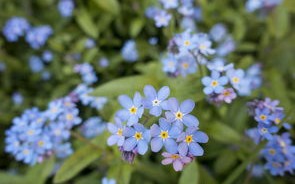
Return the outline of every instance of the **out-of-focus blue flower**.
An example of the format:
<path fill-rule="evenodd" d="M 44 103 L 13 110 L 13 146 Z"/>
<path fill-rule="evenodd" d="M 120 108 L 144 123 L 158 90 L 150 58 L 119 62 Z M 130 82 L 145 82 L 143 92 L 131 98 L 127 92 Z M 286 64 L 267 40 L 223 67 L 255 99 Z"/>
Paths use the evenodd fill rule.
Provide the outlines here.
<path fill-rule="evenodd" d="M 196 28 L 195 20 L 193 18 L 189 17 L 185 17 L 181 19 L 181 27 L 183 30 L 187 30 L 188 29 L 194 31 L 196 31 L 197 27 Z"/>
<path fill-rule="evenodd" d="M 42 80 L 45 80 L 46 81 L 50 79 L 51 77 L 51 73 L 48 71 L 43 71 L 41 75 Z"/>
<path fill-rule="evenodd" d="M 21 105 L 23 102 L 23 95 L 22 97 L 21 93 L 17 92 L 14 92 L 12 96 L 12 100 L 15 105 Z"/>
<path fill-rule="evenodd" d="M 216 50 L 216 54 L 219 56 L 223 57 L 227 55 L 235 50 L 236 46 L 235 42 L 232 37 L 228 36 L 227 35 L 227 39 L 226 37 L 225 40 L 221 43 L 220 44 Z"/>
<path fill-rule="evenodd" d="M 215 25 L 211 28 L 210 32 L 210 36 L 215 42 L 219 42 L 223 40 L 225 37 L 227 33 L 227 29 L 226 28 L 223 24 L 220 23 Z"/>
<path fill-rule="evenodd" d="M 161 27 L 166 27 L 168 26 L 170 21 L 172 17 L 170 14 L 163 10 L 159 11 L 154 17 L 155 22 L 156 26 L 156 27 L 160 28 Z"/>
<path fill-rule="evenodd" d="M 155 15 L 159 13 L 161 10 L 160 8 L 152 6 L 148 7 L 145 11 L 146 18 L 147 17 L 150 19 L 154 19 Z"/>
<path fill-rule="evenodd" d="M 194 7 L 194 9 L 193 18 L 197 21 L 201 21 L 203 17 L 202 14 L 202 9 L 199 7 Z"/>
<path fill-rule="evenodd" d="M 205 85 L 204 92 L 204 93 L 208 95 L 214 93 L 220 94 L 223 90 L 224 88 L 223 86 L 228 83 L 228 78 L 224 76 L 220 76 L 220 73 L 216 71 L 212 71 L 211 76 L 212 77 L 207 76 L 203 77 L 202 80 L 202 84 Z"/>
<path fill-rule="evenodd" d="M 262 7 L 263 7 L 263 1 L 265 0 L 248 0 L 246 3 L 246 7 L 247 11 L 252 12 Z"/>
<path fill-rule="evenodd" d="M 123 59 L 127 61 L 128 62 L 135 62 L 138 58 L 138 52 L 136 46 L 136 42 L 133 40 L 129 40 L 125 42 L 121 51 L 121 52 Z"/>
<path fill-rule="evenodd" d="M 197 70 L 197 64 L 194 57 L 190 54 L 185 54 L 187 55 L 181 55 L 177 58 L 178 60 L 178 72 L 184 77 L 185 77 L 189 74 L 192 74 L 196 72 Z"/>
<path fill-rule="evenodd" d="M 130 126 L 138 122 L 139 118 L 141 118 L 143 114 L 144 109 L 142 106 L 142 100 L 141 96 L 139 92 L 136 92 L 134 96 L 133 100 L 129 97 L 126 95 L 120 95 L 118 99 L 120 105 L 124 107 L 124 109 L 120 110 L 117 112 L 117 116 L 124 121 L 127 121 L 127 125 Z"/>
<path fill-rule="evenodd" d="M 116 180 L 114 179 L 109 179 L 105 177 L 102 179 L 102 184 L 116 184 Z"/>
<path fill-rule="evenodd" d="M 181 142 L 180 143 L 178 146 L 178 150 L 180 155 L 183 156 L 193 155 L 194 156 L 201 156 L 204 154 L 204 150 L 203 149 L 199 144 L 200 143 L 207 143 L 209 138 L 208 137 L 204 132 L 199 131 L 195 128 L 190 128 L 185 132 L 184 132 L 177 138 L 177 142 Z"/>
<path fill-rule="evenodd" d="M 71 0 L 59 0 L 58 5 L 58 9 L 60 14 L 64 17 L 68 17 L 72 16 L 73 11 L 75 7 L 74 2 Z"/>
<path fill-rule="evenodd" d="M 152 115 L 159 117 L 162 113 L 163 105 L 166 99 L 169 95 L 170 94 L 170 90 L 169 87 L 166 86 L 162 87 L 157 93 L 154 87 L 150 85 L 146 85 L 144 88 L 144 93 L 146 97 L 146 98 L 143 99 L 143 104 L 144 108 L 150 109 L 149 113 Z"/>
<path fill-rule="evenodd" d="M 95 47 L 95 40 L 94 40 L 90 38 L 88 38 L 85 43 L 85 47 L 89 49 L 91 49 L 91 48 Z"/>
<path fill-rule="evenodd" d="M 19 17 L 13 17 L 8 20 L 7 21 L 4 26 L 3 30 L 3 34 L 8 41 L 11 42 L 15 42 L 17 41 L 19 37 L 24 36 L 27 31 L 29 30 L 30 26 L 28 22 L 25 18 Z"/>
<path fill-rule="evenodd" d="M 111 123 L 108 123 L 107 126 L 109 132 L 113 134 L 108 138 L 107 143 L 110 146 L 115 144 L 119 146 L 123 146 L 125 138 L 123 135 L 123 130 L 124 132 L 125 127 L 120 119 L 121 118 L 116 117 L 115 120 L 115 124 Z"/>
<path fill-rule="evenodd" d="M 163 71 L 167 73 L 175 73 L 177 69 L 177 65 L 178 67 L 177 62 L 178 64 L 176 57 L 172 54 L 168 54 L 167 57 L 162 58 L 161 63 L 162 61 L 163 67 Z"/>
<path fill-rule="evenodd" d="M 178 7 L 178 0 L 160 0 L 160 1 L 165 9 L 173 9 Z"/>
<path fill-rule="evenodd" d="M 106 125 L 100 117 L 93 117 L 89 118 L 84 122 L 80 128 L 80 130 L 85 137 L 88 138 L 92 138 L 101 134 L 105 129 Z"/>
<path fill-rule="evenodd" d="M 157 152 L 160 151 L 163 146 L 164 146 L 168 153 L 178 153 L 176 139 L 178 137 L 182 130 L 177 126 L 176 125 L 172 126 L 171 125 L 166 119 L 162 118 L 160 118 L 159 123 L 159 125 L 155 124 L 152 125 L 150 130 L 152 138 L 151 143 L 151 149 L 153 152 Z"/>
<path fill-rule="evenodd" d="M 158 38 L 156 37 L 152 37 L 150 38 L 149 38 L 148 42 L 150 43 L 148 44 L 155 45 L 158 43 Z"/>
<path fill-rule="evenodd" d="M 53 57 L 53 55 L 51 51 L 47 50 L 45 50 L 42 54 L 42 58 L 44 62 L 48 63 L 52 61 Z"/>
<path fill-rule="evenodd" d="M 29 60 L 29 65 L 32 72 L 36 73 L 40 72 L 44 69 L 44 65 L 42 61 L 39 57 L 35 56 L 31 56 Z"/>
<path fill-rule="evenodd" d="M 123 136 L 127 137 L 123 145 L 123 149 L 126 151 L 131 151 L 136 149 L 139 154 L 143 155 L 147 152 L 148 148 L 148 144 L 151 138 L 150 131 L 145 128 L 142 124 L 137 123 L 132 126 L 134 127 L 126 127 L 123 132 Z"/>
<path fill-rule="evenodd" d="M 4 62 L 0 61 L 0 72 L 2 72 L 6 70 L 6 64 Z"/>
<path fill-rule="evenodd" d="M 207 64 L 207 68 L 212 71 L 215 70 L 219 72 L 225 72 L 231 69 L 233 69 L 233 66 L 235 66 L 231 63 L 226 65 L 225 63 L 226 63 L 224 59 L 222 58 L 215 58 L 213 61 Z"/>
<path fill-rule="evenodd" d="M 182 15 L 186 17 L 192 17 L 194 13 L 194 10 L 193 6 L 181 6 L 178 8 L 178 12 Z"/>
<path fill-rule="evenodd" d="M 232 69 L 230 70 L 228 70 L 226 74 L 230 81 L 230 82 L 235 89 L 239 90 L 243 85 L 244 84 L 243 81 L 245 74 L 245 72 L 241 69 L 236 69 L 238 70 Z"/>
<path fill-rule="evenodd" d="M 73 150 L 70 143 L 64 143 L 66 144 L 61 144 L 55 145 L 54 150 L 57 157 L 62 159 L 67 157 L 73 153 Z"/>
<path fill-rule="evenodd" d="M 104 57 L 100 59 L 99 62 L 99 66 L 103 68 L 105 68 L 109 66 L 109 60 L 106 58 Z"/>
<path fill-rule="evenodd" d="M 74 69 L 75 71 L 75 72 L 79 73 L 82 77 L 83 82 L 89 85 L 90 85 L 96 82 L 99 79 L 96 76 L 95 72 L 92 66 L 88 63 L 82 63 L 84 64 L 79 64 L 75 65 Z"/>
<path fill-rule="evenodd" d="M 253 140 L 255 144 L 258 144 L 261 140 L 261 135 L 258 130 L 258 128 L 252 128 L 247 130 L 246 129 L 245 133 L 247 136 Z"/>
<path fill-rule="evenodd" d="M 188 100 L 190 99 L 183 101 L 179 106 L 179 103 L 177 99 L 175 98 L 169 98 L 166 105 L 168 111 L 165 114 L 167 118 L 170 122 L 174 123 L 180 127 L 182 128 L 184 123 L 187 127 L 198 127 L 199 123 L 198 119 L 194 116 L 190 114 L 195 106 L 195 104 L 192 100 Z"/>
<path fill-rule="evenodd" d="M 196 38 L 194 39 L 195 41 L 196 46 L 197 50 L 194 52 L 200 53 L 206 56 L 209 55 L 211 55 L 215 53 L 215 50 L 211 48 L 212 43 L 209 39 L 207 34 L 201 33 L 195 35 Z"/>
<path fill-rule="evenodd" d="M 26 40 L 30 45 L 33 49 L 38 49 L 42 47 L 46 42 L 49 37 L 49 36 L 53 34 L 53 31 L 51 27 L 49 26 L 38 26 L 40 27 L 35 27 L 30 29 L 27 33 L 26 38 Z"/>

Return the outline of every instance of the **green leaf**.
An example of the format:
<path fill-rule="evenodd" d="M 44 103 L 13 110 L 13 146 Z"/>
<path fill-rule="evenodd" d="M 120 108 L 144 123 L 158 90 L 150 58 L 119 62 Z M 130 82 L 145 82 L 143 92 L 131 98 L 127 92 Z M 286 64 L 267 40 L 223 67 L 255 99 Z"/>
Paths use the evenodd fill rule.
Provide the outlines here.
<path fill-rule="evenodd" d="M 134 167 L 131 165 L 126 163 L 122 163 L 122 161 L 120 165 L 113 166 L 108 172 L 108 177 L 111 178 L 116 178 L 118 184 L 129 184 L 130 182 L 132 172 Z"/>
<path fill-rule="evenodd" d="M 29 169 L 26 175 L 27 180 L 31 182 L 31 183 L 38 184 L 42 184 L 46 182 L 46 180 L 50 175 L 51 174 L 54 167 L 55 160 L 52 156 L 51 158 L 47 160 L 40 164 L 38 164 Z"/>
<path fill-rule="evenodd" d="M 134 19 L 131 23 L 130 29 L 130 33 L 131 37 L 136 37 L 140 32 L 144 26 L 145 21 L 144 20 L 146 19 L 141 18 L 138 18 Z"/>
<path fill-rule="evenodd" d="M 293 13 L 295 13 L 295 1 L 293 0 L 284 0 L 283 2 L 283 6 L 289 11 Z"/>
<path fill-rule="evenodd" d="M 214 170 L 219 174 L 224 174 L 230 170 L 237 162 L 237 157 L 234 152 L 227 150 L 226 150 L 220 155 L 219 155 L 214 165 Z"/>
<path fill-rule="evenodd" d="M 230 127 L 228 125 L 216 122 L 209 126 L 207 131 L 209 136 L 216 140 L 224 143 L 228 143 L 230 144 L 235 143 L 239 143 L 241 139 L 241 138 L 240 134 Z"/>
<path fill-rule="evenodd" d="M 99 31 L 97 26 L 96 25 L 93 21 L 87 10 L 84 8 L 77 10 L 76 14 L 75 12 L 75 17 L 78 24 L 83 31 L 90 36 L 97 39 Z"/>
<path fill-rule="evenodd" d="M 27 181 L 26 178 L 22 177 L 17 175 L 11 174 L 4 172 L 1 171 L 0 174 L 0 184 L 29 184 L 32 182 Z"/>
<path fill-rule="evenodd" d="M 204 184 L 202 183 L 207 184 L 217 184 L 217 182 L 211 175 L 208 171 L 207 169 L 200 165 L 199 166 L 199 170 L 200 176 L 199 183 Z"/>
<path fill-rule="evenodd" d="M 115 15 L 119 15 L 118 14 L 120 10 L 120 8 L 119 4 L 117 0 L 93 0 L 94 3 L 100 8 L 105 11 Z"/>
<path fill-rule="evenodd" d="M 193 162 L 191 163 L 185 167 L 183 171 L 179 180 L 178 184 L 198 184 L 199 182 L 199 170 L 198 166 L 196 162 Z"/>
<path fill-rule="evenodd" d="M 268 22 L 269 27 L 271 34 L 277 38 L 282 38 L 287 32 L 289 28 L 289 17 L 288 12 L 287 12 L 285 7 L 281 6 L 279 6 L 274 10 L 273 14 L 269 17 Z"/>
<path fill-rule="evenodd" d="M 125 77 L 117 79 L 116 79 L 101 85 L 102 86 L 97 87 L 92 94 L 93 95 L 98 96 L 115 97 L 121 94 L 125 94 L 132 95 L 136 91 L 142 91 L 144 86 L 148 84 L 157 84 L 152 76 L 142 75 L 138 75 L 136 76 Z"/>
<path fill-rule="evenodd" d="M 92 145 L 86 145 L 77 150 L 77 151 L 67 159 L 64 162 L 61 167 L 58 171 L 54 178 L 54 183 L 61 183 L 66 181 L 72 178 L 78 174 L 81 171 L 101 156 L 101 151 L 97 149 Z M 100 138 L 99 136 L 98 139 Z"/>

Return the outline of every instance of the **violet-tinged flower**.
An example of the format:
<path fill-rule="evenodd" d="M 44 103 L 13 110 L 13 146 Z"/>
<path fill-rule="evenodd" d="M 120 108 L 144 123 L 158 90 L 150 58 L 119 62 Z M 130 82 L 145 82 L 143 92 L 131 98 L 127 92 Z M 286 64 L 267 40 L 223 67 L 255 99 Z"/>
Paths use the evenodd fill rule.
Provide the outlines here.
<path fill-rule="evenodd" d="M 135 149 L 136 149 L 139 154 L 144 155 L 148 149 L 148 144 L 151 138 L 150 131 L 145 128 L 142 124 L 137 123 L 132 126 L 134 127 L 126 127 L 123 132 L 123 136 L 127 137 L 123 145 L 124 152 L 125 151 L 131 151 Z"/>
<path fill-rule="evenodd" d="M 145 11 L 145 16 L 150 19 L 154 19 L 155 15 L 156 15 L 162 10 L 160 8 L 153 6 L 148 7 Z"/>
<path fill-rule="evenodd" d="M 151 141 L 151 148 L 153 152 L 157 152 L 160 151 L 163 146 L 164 146 L 168 153 L 177 153 L 177 144 L 175 140 L 181 132 L 182 130 L 177 126 L 170 123 L 165 119 L 164 118 L 160 118 L 159 123 L 159 127 L 157 124 L 153 124 L 150 130 L 152 138 L 153 137 Z"/>
<path fill-rule="evenodd" d="M 158 117 L 159 116 L 162 114 L 163 104 L 162 102 L 166 100 L 170 93 L 170 91 L 169 87 L 166 86 L 162 87 L 157 93 L 154 87 L 150 85 L 146 85 L 144 88 L 144 93 L 146 97 L 147 98 L 143 99 L 143 104 L 144 108 L 150 109 L 150 114 Z"/>
<path fill-rule="evenodd" d="M 30 26 L 28 22 L 25 18 L 19 17 L 12 17 L 6 22 L 3 28 L 3 34 L 8 41 L 11 42 L 15 42 L 17 41 L 19 37 L 24 36 L 27 30 L 28 31 L 30 27 Z"/>
<path fill-rule="evenodd" d="M 120 95 L 118 99 L 120 104 L 120 105 L 124 107 L 124 109 L 118 111 L 117 116 L 124 121 L 127 121 L 127 125 L 130 126 L 138 122 L 139 118 L 141 118 L 143 113 L 144 109 L 142 106 L 142 100 L 141 96 L 139 92 L 136 92 L 134 96 L 133 101 L 131 98 L 126 95 Z"/>
<path fill-rule="evenodd" d="M 186 130 L 186 131 L 179 135 L 179 136 L 176 141 L 181 143 L 178 146 L 178 150 L 180 155 L 185 156 L 190 155 L 197 156 L 201 156 L 204 154 L 204 150 L 203 149 L 198 143 L 207 143 L 208 141 L 208 135 L 203 132 L 199 131 L 195 128 L 190 128 Z"/>
<path fill-rule="evenodd" d="M 154 18 L 156 26 L 156 27 L 161 28 L 159 27 L 164 27 L 168 26 L 170 21 L 172 17 L 170 14 L 163 10 L 160 11 L 156 14 Z"/>
<path fill-rule="evenodd" d="M 165 157 L 164 160 L 163 159 L 161 163 L 164 165 L 167 165 L 172 164 L 175 171 L 182 171 L 184 166 L 187 164 L 191 163 L 193 159 L 190 157 L 186 156 L 182 156 L 178 154 L 173 154 L 165 152 L 161 154 L 163 155 L 161 156 Z"/>
<path fill-rule="evenodd" d="M 95 40 L 94 40 L 90 38 L 88 38 L 85 43 L 85 47 L 89 49 L 91 49 L 91 48 L 95 47 Z"/>
<path fill-rule="evenodd" d="M 179 105 L 179 103 L 177 99 L 175 98 L 169 98 L 167 102 L 167 107 L 166 105 L 168 111 L 165 114 L 168 120 L 175 123 L 181 127 L 182 127 L 182 124 L 186 125 L 188 127 L 197 127 L 199 124 L 199 122 L 197 118 L 189 113 L 194 109 L 195 105 L 194 101 L 190 100 L 189 99 L 184 101 Z"/>
<path fill-rule="evenodd" d="M 123 145 L 125 138 L 123 135 L 123 132 L 125 128 L 125 126 L 123 126 L 121 120 L 119 118 L 115 118 L 115 124 L 109 123 L 107 125 L 108 130 L 113 134 L 108 138 L 107 143 L 110 146 L 115 144 L 119 146 L 123 146 Z"/>
<path fill-rule="evenodd" d="M 228 80 L 228 78 L 224 76 L 221 76 L 220 78 L 220 73 L 216 71 L 212 71 L 211 76 L 212 77 L 207 76 L 203 77 L 202 80 L 202 84 L 205 85 L 205 88 L 203 89 L 204 93 L 208 95 L 214 93 L 220 94 L 223 90 L 224 88 L 223 86 L 227 84 Z"/>
<path fill-rule="evenodd" d="M 100 59 L 98 63 L 100 67 L 105 68 L 109 66 L 109 60 L 106 58 L 104 57 Z"/>
<path fill-rule="evenodd" d="M 225 89 L 218 95 L 218 99 L 227 103 L 231 103 L 233 99 L 235 99 L 237 96 L 235 92 L 232 88 L 227 88 Z"/>

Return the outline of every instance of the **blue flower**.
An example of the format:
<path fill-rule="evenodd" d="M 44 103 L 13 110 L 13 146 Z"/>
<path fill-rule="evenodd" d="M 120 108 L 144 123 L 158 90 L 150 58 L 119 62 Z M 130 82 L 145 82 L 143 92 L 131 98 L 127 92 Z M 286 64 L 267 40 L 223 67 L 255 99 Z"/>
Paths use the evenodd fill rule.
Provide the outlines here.
<path fill-rule="evenodd" d="M 172 17 L 170 14 L 163 10 L 162 10 L 158 12 L 157 13 L 154 18 L 156 26 L 156 27 L 160 28 L 161 27 L 166 27 L 168 26 L 170 21 Z"/>
<path fill-rule="evenodd" d="M 248 0 L 246 3 L 246 8 L 248 12 L 252 12 L 263 7 L 263 1 L 265 0 Z"/>
<path fill-rule="evenodd" d="M 174 122 L 180 127 L 182 127 L 182 124 L 186 125 L 188 127 L 197 127 L 199 123 L 198 119 L 194 116 L 190 114 L 189 114 L 193 109 L 195 105 L 195 103 L 191 100 L 186 100 L 181 103 L 179 107 L 179 105 L 178 100 L 175 98 L 169 98 L 167 102 L 167 106 L 166 106 L 169 111 L 168 110 L 165 114 L 168 120 L 172 122 Z"/>
<path fill-rule="evenodd" d="M 53 34 L 53 31 L 51 27 L 49 26 L 38 26 L 40 27 L 35 27 L 30 29 L 27 33 L 26 38 L 26 40 L 30 45 L 33 49 L 38 49 L 42 47 L 46 42 L 49 37 L 49 36 Z"/>
<path fill-rule="evenodd" d="M 279 129 L 278 128 L 277 126 L 268 125 L 261 123 L 259 123 L 258 126 L 258 131 L 262 137 L 268 140 L 271 140 L 273 138 L 273 134 L 277 133 Z"/>
<path fill-rule="evenodd" d="M 198 143 L 207 143 L 208 141 L 208 136 L 203 132 L 199 131 L 198 132 L 196 128 L 190 128 L 185 132 L 184 132 L 177 138 L 177 142 L 181 142 L 180 143 L 178 146 L 178 150 L 180 155 L 185 156 L 191 155 L 196 156 L 201 156 L 204 154 L 204 150 L 203 149 Z"/>
<path fill-rule="evenodd" d="M 99 62 L 99 66 L 103 68 L 105 68 L 109 66 L 109 60 L 106 58 L 104 57 L 100 59 Z"/>
<path fill-rule="evenodd" d="M 29 30 L 30 26 L 28 22 L 25 18 L 19 17 L 12 17 L 6 22 L 3 28 L 3 34 L 8 41 L 11 42 L 15 42 L 20 38 L 18 37 L 24 36 L 27 31 Z"/>
<path fill-rule="evenodd" d="M 0 61 L 0 72 L 2 72 L 6 70 L 6 64 L 4 62 Z"/>
<path fill-rule="evenodd" d="M 124 152 L 125 151 L 131 151 L 135 149 L 136 149 L 139 154 L 143 155 L 147 152 L 148 148 L 148 144 L 151 138 L 150 131 L 145 128 L 142 124 L 137 123 L 132 126 L 134 127 L 126 127 L 124 131 L 123 132 L 123 136 L 127 137 L 123 145 Z"/>
<path fill-rule="evenodd" d="M 236 44 L 234 40 L 231 36 L 227 36 L 223 42 L 221 43 L 220 44 L 216 50 L 216 54 L 221 57 L 223 57 L 227 55 L 233 51 L 235 50 L 236 46 Z"/>
<path fill-rule="evenodd" d="M 260 123 L 263 123 L 269 125 L 271 122 L 271 114 L 270 110 L 266 108 L 262 109 L 257 108 L 255 111 L 256 115 L 255 116 L 255 120 Z"/>
<path fill-rule="evenodd" d="M 44 62 L 48 63 L 52 61 L 53 57 L 53 55 L 51 51 L 47 50 L 45 50 L 42 55 L 42 58 Z"/>
<path fill-rule="evenodd" d="M 226 61 L 224 59 L 220 58 L 217 58 L 215 59 L 211 62 L 207 64 L 207 68 L 212 71 L 214 70 L 220 72 L 225 72 L 231 69 L 233 69 L 233 65 L 234 66 L 232 63 L 225 65 Z"/>
<path fill-rule="evenodd" d="M 117 116 L 121 118 L 123 121 L 127 121 L 127 125 L 130 126 L 138 122 L 139 118 L 141 118 L 143 114 L 144 109 L 142 106 L 142 100 L 141 96 L 137 91 L 134 96 L 133 100 L 131 100 L 131 98 L 126 95 L 120 95 L 118 99 L 121 106 L 123 106 L 125 109 L 118 111 Z"/>
<path fill-rule="evenodd" d="M 60 13 L 63 17 L 68 17 L 72 16 L 73 11 L 75 7 L 74 2 L 71 0 L 59 0 L 58 5 L 58 9 Z"/>
<path fill-rule="evenodd" d="M 230 82 L 234 88 L 238 90 L 243 86 L 243 82 L 242 82 L 244 78 L 245 74 L 243 70 L 241 69 L 236 69 L 238 70 L 233 69 L 232 70 L 228 70 L 226 74 L 228 77 L 230 81 Z"/>
<path fill-rule="evenodd" d="M 115 124 L 111 123 L 108 123 L 107 126 L 108 130 L 113 134 L 108 138 L 107 143 L 110 146 L 116 144 L 119 146 L 123 146 L 125 139 L 124 135 L 123 137 L 123 132 L 125 128 L 125 126 L 123 126 L 121 121 L 120 119 L 116 117 L 115 120 Z"/>
<path fill-rule="evenodd" d="M 82 63 L 84 64 L 79 64 L 75 65 L 74 69 L 75 71 L 75 72 L 79 73 L 82 77 L 83 82 L 89 85 L 93 84 L 93 83 L 97 82 L 98 79 L 96 75 L 93 66 L 88 63 Z"/>
<path fill-rule="evenodd" d="M 223 24 L 219 23 L 217 24 L 216 24 L 211 28 L 210 32 L 210 36 L 215 42 L 219 42 L 223 40 L 225 37 L 227 33 L 227 29 L 226 28 Z"/>
<path fill-rule="evenodd" d="M 105 177 L 102 179 L 102 184 L 116 184 L 116 180 L 114 179 L 109 179 Z"/>
<path fill-rule="evenodd" d="M 55 145 L 54 149 L 55 155 L 58 157 L 56 158 L 60 158 L 62 159 L 67 157 L 73 153 L 73 151 L 70 143 L 65 143 L 63 144 L 59 144 Z"/>
<path fill-rule="evenodd" d="M 168 54 L 167 57 L 162 58 L 161 63 L 162 61 L 163 67 L 163 69 L 162 70 L 167 73 L 175 73 L 177 69 L 177 62 L 178 64 L 177 60 L 173 54 Z"/>
<path fill-rule="evenodd" d="M 177 126 L 176 125 L 172 126 L 166 119 L 162 118 L 160 118 L 159 123 L 160 126 L 156 125 L 158 124 L 153 124 L 150 130 L 152 138 L 153 137 L 151 141 L 151 149 L 153 152 L 157 152 L 160 151 L 163 146 L 164 145 L 167 152 L 172 153 L 177 153 L 177 144 L 175 140 L 181 132 L 181 129 Z"/>
<path fill-rule="evenodd" d="M 84 122 L 80 128 L 80 132 L 87 138 L 92 138 L 97 136 L 101 134 L 105 129 L 106 125 L 100 117 L 93 117 L 89 118 Z"/>
<path fill-rule="evenodd" d="M 178 0 L 160 0 L 160 2 L 164 5 L 162 6 L 166 9 L 173 9 L 178 7 Z"/>
<path fill-rule="evenodd" d="M 205 87 L 203 91 L 204 91 L 204 93 L 208 95 L 214 93 L 220 94 L 223 90 L 224 88 L 223 86 L 228 83 L 228 78 L 224 76 L 221 76 L 220 78 L 220 73 L 216 71 L 212 71 L 211 76 L 211 77 L 206 76 L 202 78 L 202 82 Z"/>
<path fill-rule="evenodd" d="M 157 93 L 153 86 L 149 85 L 146 85 L 144 88 L 144 93 L 146 97 L 143 101 L 143 106 L 148 109 L 150 109 L 150 114 L 158 117 L 159 116 L 162 114 L 163 104 L 162 102 L 169 96 L 170 92 L 170 91 L 169 87 L 166 86 L 162 87 Z"/>
<path fill-rule="evenodd" d="M 89 49 L 91 49 L 91 48 L 95 47 L 95 40 L 88 38 L 85 43 L 85 47 Z"/>
<path fill-rule="evenodd" d="M 194 40 L 197 50 L 196 49 L 195 53 L 200 53 L 206 56 L 211 55 L 215 53 L 215 50 L 211 48 L 212 44 L 212 43 L 209 39 L 207 34 L 201 33 L 194 35 Z"/>
<path fill-rule="evenodd" d="M 161 9 L 160 8 L 153 6 L 148 7 L 145 11 L 145 16 L 150 19 L 153 19 L 154 18 L 156 14 L 159 14 L 157 13 L 161 11 Z"/>
<path fill-rule="evenodd" d="M 32 72 L 36 73 L 40 72 L 44 69 L 44 65 L 42 61 L 39 57 L 35 56 L 31 56 L 29 60 L 29 65 L 32 71 Z"/>
<path fill-rule="evenodd" d="M 195 73 L 197 70 L 197 64 L 194 58 L 191 54 L 185 54 L 183 55 L 179 55 L 178 60 L 178 69 L 180 74 L 184 77 L 186 77 L 186 75 Z"/>
<path fill-rule="evenodd" d="M 129 40 L 125 42 L 122 48 L 121 52 L 123 59 L 127 61 L 128 62 L 135 62 L 138 58 L 138 52 L 136 46 L 136 42 L 133 40 Z"/>
<path fill-rule="evenodd" d="M 177 45 L 180 52 L 180 53 L 185 54 L 186 54 L 196 48 L 195 39 L 196 39 L 195 35 L 194 38 L 191 34 L 191 30 L 186 30 L 186 31 L 180 34 L 178 34 L 173 38 L 176 44 Z"/>
<path fill-rule="evenodd" d="M 21 105 L 23 102 L 23 95 L 22 97 L 21 93 L 17 92 L 14 92 L 12 96 L 13 103 L 16 105 Z"/>

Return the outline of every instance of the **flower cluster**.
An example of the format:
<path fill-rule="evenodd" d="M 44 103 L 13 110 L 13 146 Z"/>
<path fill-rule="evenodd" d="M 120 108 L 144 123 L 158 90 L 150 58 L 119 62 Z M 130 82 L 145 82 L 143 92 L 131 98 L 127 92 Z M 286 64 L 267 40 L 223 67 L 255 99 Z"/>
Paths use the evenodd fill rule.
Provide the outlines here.
<path fill-rule="evenodd" d="M 197 156 L 201 156 L 205 153 L 199 143 L 206 143 L 208 140 L 208 136 L 198 128 L 199 122 L 197 118 L 190 113 L 194 110 L 195 103 L 191 100 L 186 100 L 179 104 L 178 100 L 175 98 L 168 98 L 170 94 L 170 89 L 166 86 L 162 87 L 158 92 L 150 85 L 144 86 L 144 97 L 141 96 L 139 92 L 136 92 L 132 100 L 128 95 L 121 95 L 118 99 L 123 109 L 117 111 L 115 119 L 115 124 L 111 123 L 108 124 L 108 129 L 112 134 L 107 141 L 108 145 L 117 145 L 122 153 L 122 158 L 128 162 L 132 162 L 137 154 L 143 155 L 148 151 L 149 143 L 153 152 L 158 152 L 163 149 L 165 150 L 162 154 L 165 158 L 162 162 L 163 165 L 173 164 L 173 168 L 177 171 L 181 171 L 185 165 L 193 161 L 193 158 Z M 157 118 L 150 127 L 150 130 L 145 127 L 146 123 L 150 122 L 150 117 L 157 117 Z M 145 114 L 145 109 L 148 109 L 148 115 Z"/>
<path fill-rule="evenodd" d="M 49 36 L 53 34 L 53 31 L 51 27 L 47 25 L 40 26 L 34 27 L 30 26 L 30 25 L 26 19 L 21 17 L 13 17 L 8 20 L 7 21 L 3 29 L 3 33 L 8 42 L 14 42 L 18 41 L 19 37 L 24 36 L 25 36 L 25 39 L 33 49 L 38 49 L 44 45 L 49 37 Z"/>
<path fill-rule="evenodd" d="M 129 40 L 125 42 L 121 51 L 121 52 L 123 59 L 127 61 L 128 62 L 135 62 L 138 58 L 138 52 L 136 46 L 136 42 L 133 40 Z"/>
<path fill-rule="evenodd" d="M 19 117 L 14 118 L 12 127 L 6 131 L 6 137 L 5 142 L 6 144 L 5 151 L 11 154 L 19 161 L 32 165 L 41 162 L 52 155 L 56 155 L 57 158 L 64 158 L 68 156 L 73 152 L 69 141 L 71 133 L 70 132 L 73 127 L 82 123 L 82 120 L 79 116 L 79 110 L 76 103 L 85 101 L 85 96 L 93 89 L 89 89 L 83 85 L 80 85 L 68 96 L 53 101 L 49 103 L 47 109 L 43 111 L 41 111 L 37 108 L 28 109 Z M 86 138 L 90 138 L 99 134 L 105 129 L 101 119 L 97 117 L 94 117 L 87 120 L 80 130 Z M 105 98 L 103 102 L 98 102 L 95 97 L 89 96 L 93 104 L 83 104 L 86 105 L 90 105 L 93 107 L 101 109 L 107 100 Z"/>
<path fill-rule="evenodd" d="M 181 24 L 182 29 L 187 29 L 196 30 L 195 20 L 196 21 L 197 19 L 197 21 L 201 19 L 201 9 L 195 6 L 193 1 L 191 0 L 180 1 L 178 0 L 159 0 L 160 4 L 161 4 L 160 8 L 156 6 L 151 6 L 147 8 L 145 13 L 146 15 L 149 19 L 153 19 L 155 22 L 156 27 L 160 28 L 161 27 L 166 27 L 169 25 L 170 21 L 172 18 L 172 14 L 167 11 L 171 12 L 173 10 L 177 11 L 181 16 L 181 21 L 180 26 Z"/>
<path fill-rule="evenodd" d="M 281 125 L 287 130 L 292 127 L 287 123 L 283 123 L 283 119 L 285 116 L 283 107 L 276 107 L 280 103 L 277 100 L 273 101 L 267 97 L 265 100 L 257 100 L 248 103 L 249 109 L 250 114 L 254 117 L 258 124 L 257 128 L 248 129 L 246 133 L 256 144 L 265 139 L 267 143 L 260 153 L 261 155 L 266 161 L 264 168 L 270 171 L 272 175 L 284 175 L 286 171 L 292 173 L 295 169 L 295 146 L 293 146 L 289 133 L 285 132 L 280 135 L 278 133 Z"/>
<path fill-rule="evenodd" d="M 74 70 L 77 74 L 78 72 L 82 77 L 82 79 L 84 83 L 90 85 L 96 82 L 97 82 L 98 79 L 92 66 L 88 63 L 82 63 L 84 64 L 79 64 L 75 65 Z"/>
<path fill-rule="evenodd" d="M 248 0 L 246 3 L 246 8 L 248 12 L 253 12 L 257 10 L 270 10 L 282 3 L 283 0 Z"/>
<path fill-rule="evenodd" d="M 71 0 L 59 0 L 58 5 L 58 10 L 61 15 L 61 16 L 66 17 L 71 17 L 74 9 L 75 7 L 74 2 Z"/>

